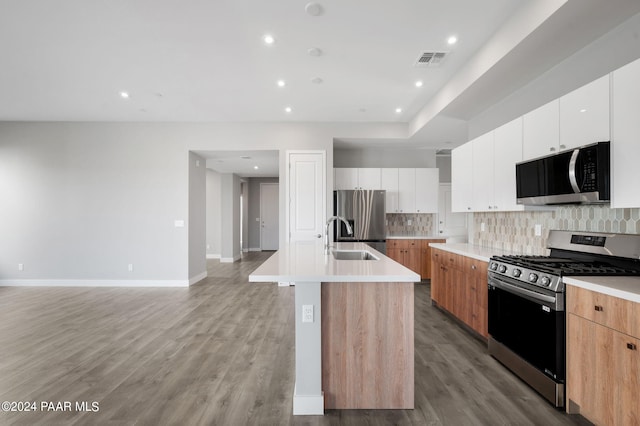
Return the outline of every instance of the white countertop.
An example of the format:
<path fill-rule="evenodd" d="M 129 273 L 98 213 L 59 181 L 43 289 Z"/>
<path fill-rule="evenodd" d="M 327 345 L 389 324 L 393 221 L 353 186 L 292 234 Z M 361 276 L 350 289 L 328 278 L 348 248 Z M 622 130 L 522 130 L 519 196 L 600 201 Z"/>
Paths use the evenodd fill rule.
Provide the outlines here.
<path fill-rule="evenodd" d="M 620 276 L 616 277 L 608 276 L 603 277 L 599 276 L 563 277 L 563 283 L 612 296 L 635 302 L 640 303 L 640 277 L 634 277 Z"/>
<path fill-rule="evenodd" d="M 494 255 L 517 255 L 522 253 L 511 252 L 503 250 L 478 246 L 467 243 L 432 243 L 428 246 L 438 249 L 469 257 L 486 262 L 489 262 L 490 257 Z"/>
<path fill-rule="evenodd" d="M 363 243 L 332 243 L 332 248 L 343 250 L 365 250 L 370 252 L 380 260 L 335 260 L 332 254 L 325 254 L 322 241 L 299 241 L 285 245 L 253 272 L 249 276 L 249 282 L 396 282 L 420 282 L 420 276 L 409 269 Z"/>

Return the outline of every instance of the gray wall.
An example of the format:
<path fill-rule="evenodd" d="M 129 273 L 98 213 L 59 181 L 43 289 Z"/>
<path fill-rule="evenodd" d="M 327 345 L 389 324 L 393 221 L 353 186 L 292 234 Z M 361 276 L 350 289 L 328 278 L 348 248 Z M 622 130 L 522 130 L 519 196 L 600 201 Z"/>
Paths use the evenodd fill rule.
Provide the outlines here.
<path fill-rule="evenodd" d="M 189 248 L 189 269 L 188 276 L 190 280 L 199 277 L 206 276 L 206 170 L 206 159 L 191 152 L 189 154 L 189 218 L 188 222 Z"/>
<path fill-rule="evenodd" d="M 439 183 L 451 183 L 451 155 L 436 155 L 436 166 L 439 171 Z"/>
<path fill-rule="evenodd" d="M 224 172 L 221 176 L 221 221 L 222 225 L 221 236 L 221 260 L 227 262 L 238 260 L 241 254 L 240 239 L 240 203 L 241 181 L 237 175 Z"/>
<path fill-rule="evenodd" d="M 260 218 L 260 183 L 279 183 L 279 178 L 250 178 L 248 182 L 249 193 L 248 196 L 248 246 L 249 250 L 260 249 L 261 228 L 260 223 L 256 221 L 256 218 Z"/>
<path fill-rule="evenodd" d="M 219 173 L 210 169 L 206 169 L 206 244 L 208 247 L 206 253 L 208 258 L 219 258 L 221 253 L 221 178 Z"/>
<path fill-rule="evenodd" d="M 432 168 L 436 167 L 435 149 L 402 148 L 396 149 L 366 148 L 368 149 L 335 149 L 334 151 L 334 156 L 333 163 L 334 167 L 359 167 L 364 168 L 368 167 L 383 168 Z"/>
<path fill-rule="evenodd" d="M 249 186 L 248 182 L 246 178 L 241 178 L 241 193 L 243 202 L 242 203 L 242 220 L 241 227 L 242 231 L 241 246 L 241 251 L 248 251 L 249 247 L 249 218 L 248 214 L 249 194 Z"/>

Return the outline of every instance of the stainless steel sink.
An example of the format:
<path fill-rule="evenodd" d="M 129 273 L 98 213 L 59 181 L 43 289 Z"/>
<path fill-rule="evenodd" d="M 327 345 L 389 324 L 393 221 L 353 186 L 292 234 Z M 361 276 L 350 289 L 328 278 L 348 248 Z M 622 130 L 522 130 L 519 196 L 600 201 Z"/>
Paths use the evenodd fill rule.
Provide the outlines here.
<path fill-rule="evenodd" d="M 337 260 L 378 260 L 380 259 L 368 251 L 360 250 L 332 250 L 331 252 L 333 256 Z"/>

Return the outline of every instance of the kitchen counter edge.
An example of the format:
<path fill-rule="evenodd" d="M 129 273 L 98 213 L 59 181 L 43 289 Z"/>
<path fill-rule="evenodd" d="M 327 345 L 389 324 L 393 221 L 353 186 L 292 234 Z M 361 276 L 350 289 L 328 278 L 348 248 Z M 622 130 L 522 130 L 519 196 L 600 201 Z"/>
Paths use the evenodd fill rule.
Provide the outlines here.
<path fill-rule="evenodd" d="M 638 303 L 640 303 L 640 277 L 626 276 L 592 276 L 572 277 L 568 276 L 563 278 L 565 284 L 571 285 L 622 299 Z"/>

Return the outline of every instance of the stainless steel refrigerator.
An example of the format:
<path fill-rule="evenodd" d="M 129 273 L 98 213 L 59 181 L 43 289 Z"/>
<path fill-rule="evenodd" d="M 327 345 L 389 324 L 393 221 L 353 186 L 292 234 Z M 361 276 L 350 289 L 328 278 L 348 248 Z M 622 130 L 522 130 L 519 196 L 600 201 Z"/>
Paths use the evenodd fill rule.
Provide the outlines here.
<path fill-rule="evenodd" d="M 353 228 L 353 235 L 349 235 L 345 225 L 339 221 L 335 221 L 334 240 L 338 242 L 364 242 L 386 255 L 385 190 L 336 190 L 334 194 L 334 214 L 345 218 Z"/>

